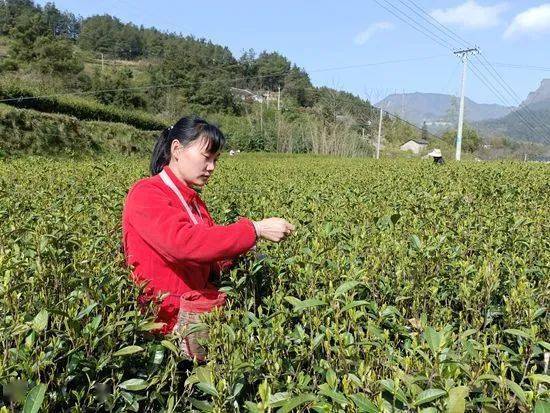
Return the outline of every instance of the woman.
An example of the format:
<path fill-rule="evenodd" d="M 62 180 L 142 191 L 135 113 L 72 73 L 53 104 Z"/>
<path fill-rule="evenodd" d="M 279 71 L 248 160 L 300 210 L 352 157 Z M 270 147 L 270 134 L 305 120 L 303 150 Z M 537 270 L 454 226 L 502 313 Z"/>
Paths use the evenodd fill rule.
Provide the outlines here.
<path fill-rule="evenodd" d="M 133 185 L 127 196 L 123 212 L 123 244 L 127 264 L 132 266 L 134 281 L 147 284 L 141 301 L 159 300 L 158 321 L 166 323 L 160 331 L 165 334 L 172 331 L 177 322 L 181 296 L 194 291 L 216 290 L 209 280 L 212 275 L 217 275 L 227 261 L 252 249 L 260 238 L 278 243 L 293 232 L 295 226 L 280 218 L 270 218 L 255 222 L 244 218 L 230 225 L 218 225 L 214 223 L 204 203 L 193 187 L 201 187 L 205 185 L 214 171 L 216 163 L 225 142 L 224 136 L 218 128 L 197 117 L 183 117 L 176 124 L 162 132 L 154 147 L 151 162 L 151 177 L 142 179 Z"/>

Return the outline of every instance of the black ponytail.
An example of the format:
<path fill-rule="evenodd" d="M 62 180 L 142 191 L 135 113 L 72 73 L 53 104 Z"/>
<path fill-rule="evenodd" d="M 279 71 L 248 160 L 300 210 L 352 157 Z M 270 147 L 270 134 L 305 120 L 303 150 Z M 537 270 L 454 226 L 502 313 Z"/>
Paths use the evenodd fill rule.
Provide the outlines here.
<path fill-rule="evenodd" d="M 169 163 L 170 157 L 171 140 L 169 139 L 170 135 L 170 129 L 168 128 L 163 130 L 161 134 L 157 140 L 153 149 L 153 151 L 150 166 L 150 171 L 152 176 L 157 174 L 161 172 L 164 166 Z"/>
<path fill-rule="evenodd" d="M 171 144 L 175 138 L 178 140 L 183 147 L 201 137 L 208 139 L 208 152 L 213 153 L 219 152 L 225 144 L 225 137 L 218 127 L 209 123 L 203 119 L 195 116 L 183 117 L 173 126 L 162 131 L 154 146 L 150 166 L 150 171 L 152 176 L 161 172 L 164 166 L 169 164 L 171 156 Z"/>

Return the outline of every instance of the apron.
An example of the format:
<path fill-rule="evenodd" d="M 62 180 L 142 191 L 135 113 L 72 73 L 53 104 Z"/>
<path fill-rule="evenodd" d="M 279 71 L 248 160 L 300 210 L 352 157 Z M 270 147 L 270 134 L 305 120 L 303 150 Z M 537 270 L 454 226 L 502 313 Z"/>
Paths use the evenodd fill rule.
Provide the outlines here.
<path fill-rule="evenodd" d="M 215 308 L 221 307 L 225 304 L 226 294 L 212 289 L 204 289 L 200 290 L 193 290 L 181 295 L 178 316 L 178 321 L 173 331 L 181 334 L 181 347 L 185 356 L 189 359 L 195 358 L 199 361 L 204 361 L 206 358 L 206 349 L 200 344 L 199 340 L 208 340 L 208 333 L 207 329 L 200 329 L 200 331 L 188 332 L 190 325 L 201 323 L 200 315 L 211 311 Z M 177 196 L 194 225 L 199 223 L 188 204 L 179 190 L 166 172 L 162 170 L 159 175 L 162 180 Z M 204 222 L 203 218 L 195 200 L 194 205 L 196 210 L 202 223 Z"/>

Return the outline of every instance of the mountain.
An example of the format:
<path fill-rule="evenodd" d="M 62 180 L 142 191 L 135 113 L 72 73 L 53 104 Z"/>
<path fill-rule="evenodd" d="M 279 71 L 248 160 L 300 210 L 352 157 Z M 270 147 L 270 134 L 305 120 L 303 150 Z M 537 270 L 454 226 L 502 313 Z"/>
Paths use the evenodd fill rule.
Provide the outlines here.
<path fill-rule="evenodd" d="M 521 106 L 528 106 L 532 109 L 541 109 L 550 108 L 550 79 L 543 79 L 538 89 L 533 92 L 530 92 L 527 98 L 522 102 Z"/>
<path fill-rule="evenodd" d="M 516 140 L 520 140 L 530 142 L 550 144 L 550 105 L 545 109 L 532 109 L 540 104 L 538 103 L 526 107 L 522 107 L 514 111 L 502 118 L 477 122 L 472 124 L 483 137 L 508 137 Z"/>
<path fill-rule="evenodd" d="M 527 97 L 521 104 L 519 108 L 515 108 L 514 111 L 501 118 L 481 121 L 474 124 L 481 134 L 487 137 L 496 136 L 506 136 L 518 140 L 541 143 L 550 143 L 550 79 L 543 79 L 539 87 L 534 91 L 529 93 Z"/>
<path fill-rule="evenodd" d="M 459 101 L 457 97 L 444 94 L 414 92 L 416 93 L 394 94 L 388 96 L 376 104 L 379 106 L 420 126 L 425 121 L 428 126 L 444 126 L 451 127 L 456 123 L 458 116 Z M 468 122 L 474 122 L 483 120 L 500 118 L 511 112 L 512 108 L 494 104 L 480 104 L 475 102 L 468 98 L 465 98 L 465 120 Z"/>

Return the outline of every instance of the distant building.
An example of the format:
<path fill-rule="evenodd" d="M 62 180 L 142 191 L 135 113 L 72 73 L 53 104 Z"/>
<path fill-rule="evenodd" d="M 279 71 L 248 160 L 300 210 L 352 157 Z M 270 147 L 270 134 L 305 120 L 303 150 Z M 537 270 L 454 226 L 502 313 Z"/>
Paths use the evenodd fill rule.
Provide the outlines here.
<path fill-rule="evenodd" d="M 454 125 L 450 122 L 444 121 L 427 121 L 424 123 L 428 126 L 450 126 Z"/>
<path fill-rule="evenodd" d="M 258 91 L 254 92 L 247 89 L 243 89 L 232 87 L 230 89 L 233 96 L 239 98 L 244 101 L 249 102 L 265 102 L 269 103 L 271 101 L 278 101 L 278 92 L 268 91 Z"/>
<path fill-rule="evenodd" d="M 400 146 L 400 150 L 405 151 L 410 151 L 416 154 L 418 154 L 423 150 L 427 148 L 428 144 L 428 142 L 424 140 L 418 139 L 413 139 L 406 142 L 402 145 Z"/>
<path fill-rule="evenodd" d="M 251 102 L 263 102 L 264 100 L 264 96 L 255 93 L 246 89 L 242 89 L 231 87 L 230 89 L 233 95 L 239 98 L 244 101 Z"/>
<path fill-rule="evenodd" d="M 266 101 L 277 101 L 278 97 L 278 92 L 274 91 L 266 91 L 262 93 L 262 95 Z"/>

